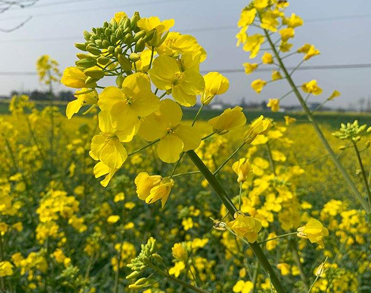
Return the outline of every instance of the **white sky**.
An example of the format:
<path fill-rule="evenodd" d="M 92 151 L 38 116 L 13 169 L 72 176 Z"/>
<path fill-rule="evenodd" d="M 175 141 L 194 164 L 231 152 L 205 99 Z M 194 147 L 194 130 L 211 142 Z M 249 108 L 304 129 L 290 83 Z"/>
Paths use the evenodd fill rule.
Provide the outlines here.
<path fill-rule="evenodd" d="M 249 61 L 247 53 L 235 46 L 235 35 L 239 29 L 224 29 L 208 31 L 192 32 L 196 28 L 229 27 L 236 26 L 240 11 L 250 1 L 232 0 L 77 0 L 41 0 L 34 7 L 22 10 L 14 8 L 0 16 L 0 28 L 10 28 L 29 15 L 33 15 L 33 19 L 22 28 L 11 33 L 0 33 L 0 72 L 35 71 L 35 62 L 40 55 L 49 54 L 60 63 L 62 69 L 74 64 L 77 49 L 74 48 L 74 42 L 82 42 L 82 31 L 100 25 L 111 18 L 116 11 L 124 11 L 130 15 L 137 10 L 145 17 L 157 15 L 162 19 L 174 18 L 176 23 L 174 29 L 194 35 L 205 48 L 208 53 L 208 59 L 201 65 L 201 70 L 236 69 L 242 68 L 242 63 Z M 289 12 L 294 12 L 302 17 L 305 23 L 303 27 L 296 30 L 295 49 L 305 43 L 314 43 L 321 51 L 321 55 L 311 60 L 305 65 L 371 64 L 371 0 L 292 0 Z M 324 90 L 322 97 L 312 98 L 312 101 L 324 99 L 336 88 L 343 96 L 334 101 L 332 105 L 345 107 L 351 104 L 357 105 L 359 98 L 371 98 L 371 68 L 369 69 L 325 70 L 298 71 L 295 75 L 297 85 L 315 78 Z M 258 78 L 269 79 L 271 73 L 257 72 L 248 76 L 243 73 L 231 73 L 226 75 L 230 80 L 230 90 L 220 98 L 237 104 L 243 97 L 248 101 L 261 101 L 279 97 L 288 91 L 284 81 L 267 86 L 259 96 L 250 87 L 251 81 Z M 0 75 L 0 95 L 7 95 L 12 90 L 22 90 L 43 89 L 35 76 L 8 76 Z M 290 96 L 284 100 L 284 104 L 297 103 L 294 97 Z M 62 37 L 57 41 L 46 41 L 47 38 Z M 296 65 L 297 59 L 293 59 L 290 65 Z"/>

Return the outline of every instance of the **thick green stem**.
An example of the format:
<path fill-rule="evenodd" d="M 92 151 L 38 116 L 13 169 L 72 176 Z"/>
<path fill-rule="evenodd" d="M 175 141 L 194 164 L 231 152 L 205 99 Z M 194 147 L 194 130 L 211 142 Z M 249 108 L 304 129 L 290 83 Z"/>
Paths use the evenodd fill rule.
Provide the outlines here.
<path fill-rule="evenodd" d="M 264 31 L 265 35 L 278 62 L 288 82 L 301 105 L 303 109 L 309 120 L 313 126 L 315 131 L 335 165 L 344 178 L 349 187 L 352 191 L 353 196 L 358 200 L 367 213 L 370 213 L 371 208 L 367 202 L 360 193 L 352 180 L 332 149 L 315 120 L 313 115 L 309 109 L 303 98 L 301 94 L 297 88 L 291 76 L 288 72 L 279 54 L 268 33 L 265 29 Z"/>
<path fill-rule="evenodd" d="M 194 151 L 188 151 L 187 153 L 190 158 L 195 165 L 200 171 L 209 183 L 216 193 L 231 215 L 238 211 L 237 209 L 218 180 L 216 178 L 210 171 L 199 157 Z M 281 293 L 285 292 L 283 287 L 275 272 L 270 264 L 263 251 L 257 242 L 253 243 L 249 243 L 260 263 L 265 270 L 269 275 L 277 293 Z"/>
<path fill-rule="evenodd" d="M 368 195 L 369 202 L 371 205 L 371 193 L 366 173 L 362 160 L 361 155 L 360 157 L 360 152 L 357 146 L 357 143 L 353 141 L 352 140 L 357 157 L 361 170 L 362 175 L 365 185 L 366 190 Z"/>

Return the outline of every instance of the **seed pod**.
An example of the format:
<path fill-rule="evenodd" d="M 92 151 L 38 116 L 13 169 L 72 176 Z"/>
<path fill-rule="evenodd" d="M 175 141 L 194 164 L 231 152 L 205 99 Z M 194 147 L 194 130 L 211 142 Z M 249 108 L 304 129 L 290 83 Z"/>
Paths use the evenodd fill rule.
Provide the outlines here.
<path fill-rule="evenodd" d="M 92 34 L 85 30 L 83 33 L 84 39 L 87 41 L 89 41 L 92 35 Z"/>
<path fill-rule="evenodd" d="M 143 38 L 139 39 L 135 46 L 135 51 L 138 52 L 142 52 L 144 50 L 145 46 L 145 42 Z"/>
<path fill-rule="evenodd" d="M 141 272 L 135 271 L 133 272 L 127 276 L 126 275 L 126 279 L 132 279 L 137 277 L 140 273 Z"/>
<path fill-rule="evenodd" d="M 141 31 L 137 33 L 134 35 L 133 41 L 135 42 L 139 40 L 141 38 L 145 37 L 146 33 L 146 31 Z"/>
<path fill-rule="evenodd" d="M 101 52 L 97 47 L 89 46 L 87 48 L 88 52 L 92 53 L 94 55 L 100 55 L 101 53 Z"/>
<path fill-rule="evenodd" d="M 139 60 L 140 58 L 139 54 L 133 53 L 131 53 L 129 57 L 130 61 L 135 62 Z"/>

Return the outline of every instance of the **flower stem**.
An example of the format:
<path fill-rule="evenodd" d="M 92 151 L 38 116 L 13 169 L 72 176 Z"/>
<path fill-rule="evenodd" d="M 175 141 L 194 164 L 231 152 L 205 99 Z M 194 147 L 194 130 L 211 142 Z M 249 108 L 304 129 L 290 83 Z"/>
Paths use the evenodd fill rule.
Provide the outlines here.
<path fill-rule="evenodd" d="M 204 104 L 202 104 L 199 109 L 194 118 L 192 124 L 192 126 L 194 126 L 196 122 L 198 117 L 202 111 L 202 110 L 204 106 Z"/>
<path fill-rule="evenodd" d="M 367 178 L 365 169 L 363 164 L 362 159 L 360 155 L 360 152 L 357 146 L 357 143 L 353 141 L 352 140 L 357 157 L 361 170 L 362 176 L 364 181 L 368 196 L 369 202 L 370 205 L 371 203 L 371 193 Z"/>
<path fill-rule="evenodd" d="M 214 176 L 229 162 L 233 157 L 245 144 L 245 142 L 237 148 L 230 156 L 226 161 L 221 164 L 213 174 Z"/>
<path fill-rule="evenodd" d="M 231 215 L 238 211 L 233 203 L 220 183 L 194 151 L 188 151 L 187 153 L 190 158 L 195 165 L 200 171 L 209 183 L 216 193 Z M 255 242 L 256 243 L 249 243 L 260 263 L 265 270 L 270 276 L 272 282 L 277 292 L 278 293 L 284 293 L 285 291 L 273 268 L 270 264 L 259 244 Z"/>
<path fill-rule="evenodd" d="M 139 152 L 140 152 L 145 149 L 160 141 L 160 139 L 158 139 L 141 148 L 129 154 L 128 156 L 131 156 Z"/>
<path fill-rule="evenodd" d="M 163 276 L 174 282 L 179 284 L 183 286 L 196 292 L 203 293 L 210 293 L 210 292 L 194 286 L 185 282 L 186 281 L 181 280 L 170 275 L 162 270 L 156 266 L 150 263 L 149 262 L 149 266 L 154 270 Z"/>
<path fill-rule="evenodd" d="M 314 129 L 325 148 L 329 154 L 333 162 L 337 168 L 344 178 L 349 187 L 352 191 L 353 196 L 358 200 L 367 213 L 370 213 L 371 208 L 367 202 L 360 193 L 352 180 L 332 149 L 327 140 L 320 129 L 312 114 L 304 100 L 301 94 L 297 88 L 291 76 L 287 70 L 279 54 L 268 33 L 265 29 L 264 31 L 265 35 L 278 62 L 288 82 L 301 105 L 304 111 L 312 125 L 313 125 Z"/>
<path fill-rule="evenodd" d="M 263 244 L 267 242 L 282 238 L 292 235 L 297 234 L 297 232 L 292 232 L 290 233 L 284 234 L 279 236 L 267 239 L 263 241 L 259 242 L 259 245 Z"/>

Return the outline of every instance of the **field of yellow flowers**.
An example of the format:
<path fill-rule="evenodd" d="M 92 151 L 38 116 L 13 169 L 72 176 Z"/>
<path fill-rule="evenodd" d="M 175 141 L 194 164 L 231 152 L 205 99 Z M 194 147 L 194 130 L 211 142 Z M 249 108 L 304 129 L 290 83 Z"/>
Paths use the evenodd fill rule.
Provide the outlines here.
<path fill-rule="evenodd" d="M 289 42 L 303 22 L 298 15 L 285 16 L 284 12 L 289 2 L 280 0 L 254 0 L 241 11 L 237 41 L 253 60 L 262 50 L 261 63 L 244 63 L 247 75 L 260 66 L 274 66 L 271 81 L 256 80 L 250 85 L 259 94 L 266 86 L 279 80 L 288 82 L 303 109 L 303 113 L 277 116 L 282 98 L 269 100 L 268 106 L 273 111 L 262 115 L 252 114 L 238 106 L 216 113 L 203 108 L 229 89 L 229 79 L 217 72 L 200 75 L 200 67 L 208 54 L 193 36 L 170 31 L 175 20 L 161 20 L 156 17 L 143 18 L 136 12 L 131 18 L 121 11 L 103 25 L 84 32 L 85 43 L 78 43 L 77 63 L 60 74 L 57 62 L 44 55 L 36 62 L 40 81 L 50 86 L 50 103 L 40 108 L 25 95 L 14 96 L 9 105 L 10 114 L 0 117 L 0 292 L 76 292 L 80 293 L 117 292 L 224 292 L 248 293 L 269 292 L 371 292 L 371 272 L 370 239 L 371 205 L 369 141 L 371 129 L 363 122 L 368 119 L 343 121 L 352 116 L 329 114 L 324 122 L 307 105 L 308 99 L 323 92 L 315 79 L 296 86 L 294 71 L 288 72 L 283 59 L 297 54 L 302 58 L 298 66 L 321 53 L 312 45 L 306 44 L 294 50 Z M 53 100 L 53 84 L 60 81 L 66 86 L 76 89 L 75 98 L 62 113 Z M 330 102 L 341 94 L 336 90 L 322 104 Z M 100 81 L 110 77 L 111 86 L 102 86 Z M 260 33 L 246 33 L 250 28 L 259 29 Z"/>

